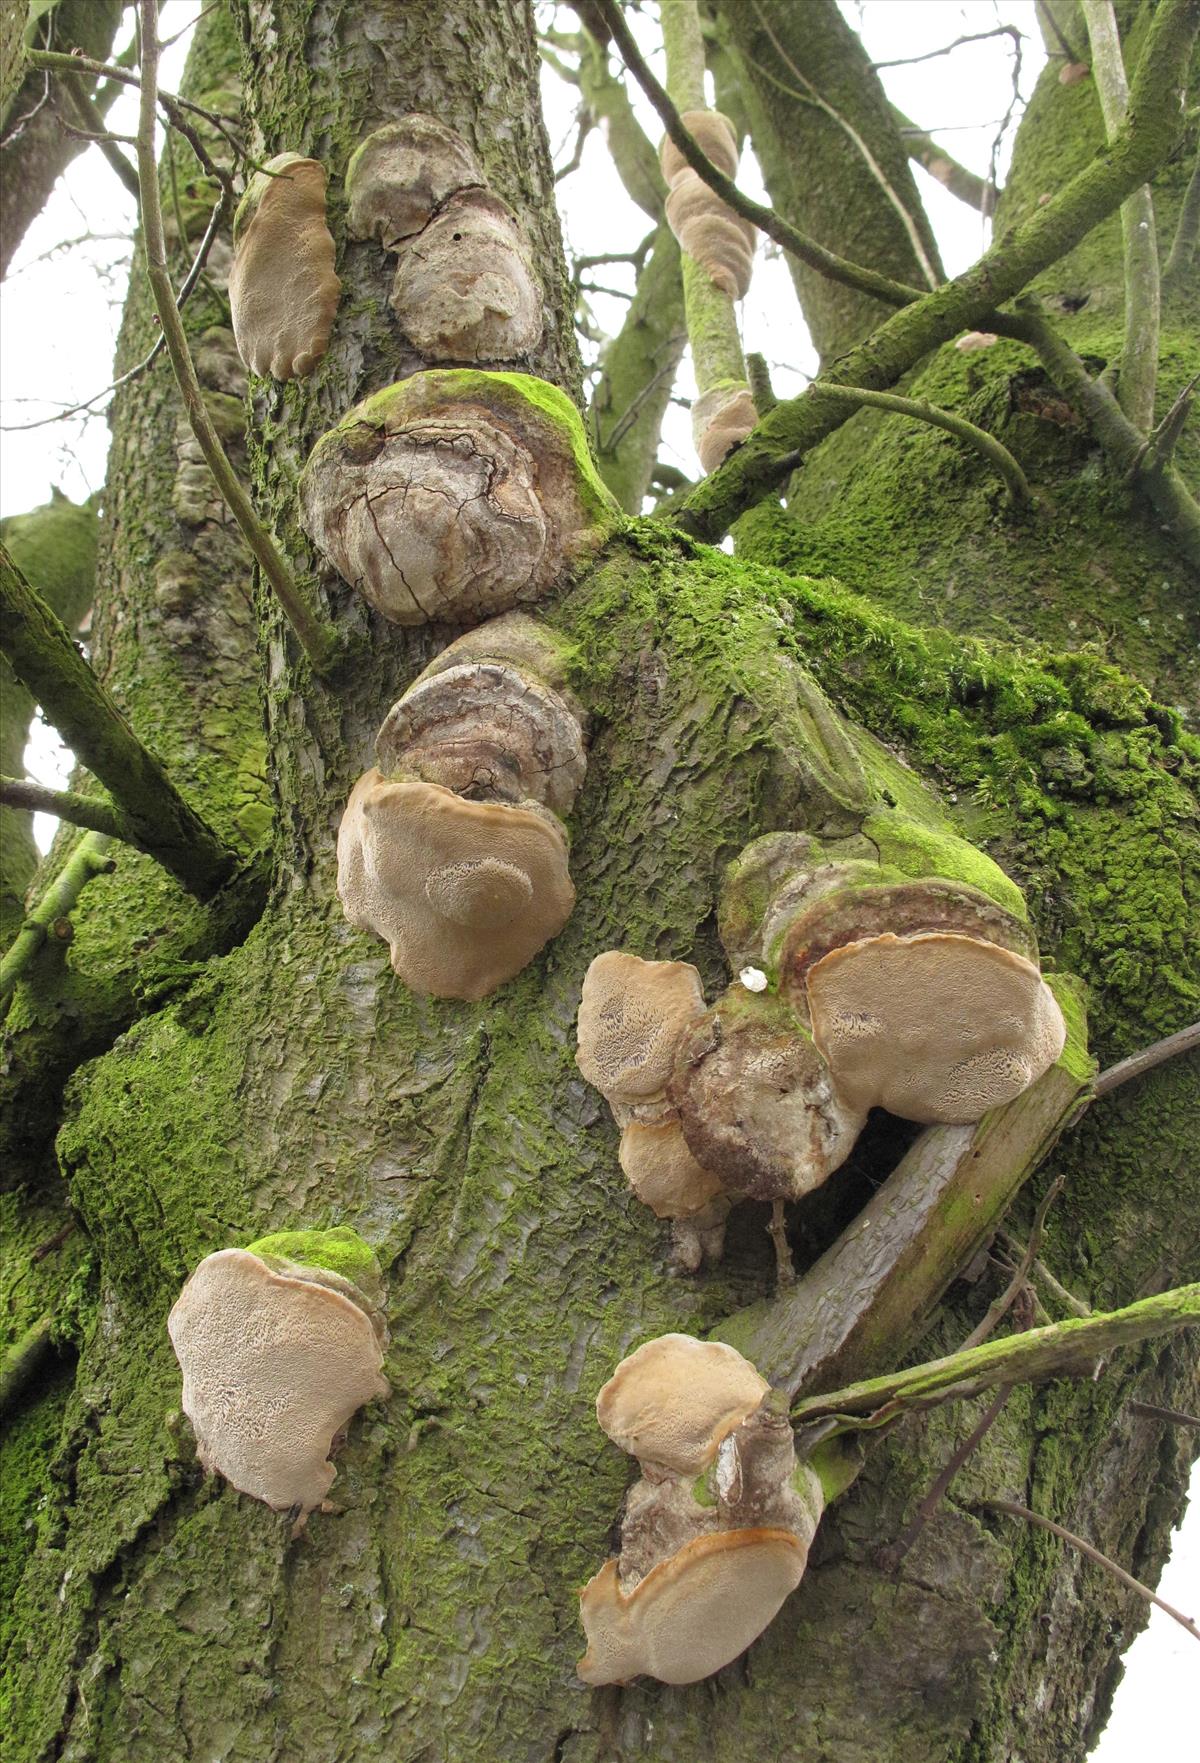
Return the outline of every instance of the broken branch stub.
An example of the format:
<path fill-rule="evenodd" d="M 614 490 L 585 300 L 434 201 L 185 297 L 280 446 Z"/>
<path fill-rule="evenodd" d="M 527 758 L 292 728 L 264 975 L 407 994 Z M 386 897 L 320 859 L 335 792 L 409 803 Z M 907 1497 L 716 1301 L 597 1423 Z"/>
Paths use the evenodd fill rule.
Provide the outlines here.
<path fill-rule="evenodd" d="M 381 1369 L 386 1338 L 379 1313 L 353 1282 L 331 1270 L 232 1247 L 207 1256 L 192 1274 L 170 1314 L 167 1327 L 183 1372 L 182 1406 L 194 1429 L 200 1462 L 239 1490 L 279 1511 L 296 1511 L 301 1520 L 323 1501 L 337 1473 L 328 1459 L 334 1443 L 359 1406 L 390 1391 Z"/>
<path fill-rule="evenodd" d="M 340 297 L 341 283 L 334 270 L 334 243 L 325 220 L 326 173 L 321 163 L 292 152 L 274 156 L 251 180 L 234 219 L 235 253 L 228 284 L 234 334 L 242 361 L 256 373 L 284 380 L 309 374 L 326 351 Z"/>
<path fill-rule="evenodd" d="M 626 1497 L 619 1556 L 606 1562 L 581 1593 L 581 1616 L 589 1646 L 576 1669 L 588 1684 L 621 1683 L 644 1673 L 671 1684 L 694 1683 L 724 1667 L 760 1635 L 802 1577 L 825 1499 L 816 1472 L 796 1462 L 791 1425 L 772 1401 L 764 1378 L 737 1352 L 676 1333 L 647 1343 L 623 1361 L 597 1398 L 598 1423 L 623 1448 L 638 1457 L 643 1472 Z"/>
<path fill-rule="evenodd" d="M 433 361 L 506 362 L 523 358 L 539 344 L 543 330 L 543 295 L 520 224 L 508 206 L 488 189 L 474 154 L 460 136 L 435 118 L 415 113 L 375 132 L 358 148 L 347 170 L 350 236 L 376 239 L 398 259 L 389 302 L 400 325 L 417 351 Z"/>
<path fill-rule="evenodd" d="M 570 568 L 620 523 L 619 513 L 591 464 L 578 412 L 559 389 L 528 376 L 455 369 L 420 373 L 365 400 L 317 443 L 300 479 L 304 527 L 336 571 L 386 617 L 405 626 L 434 621 L 473 623 L 546 596 Z"/>

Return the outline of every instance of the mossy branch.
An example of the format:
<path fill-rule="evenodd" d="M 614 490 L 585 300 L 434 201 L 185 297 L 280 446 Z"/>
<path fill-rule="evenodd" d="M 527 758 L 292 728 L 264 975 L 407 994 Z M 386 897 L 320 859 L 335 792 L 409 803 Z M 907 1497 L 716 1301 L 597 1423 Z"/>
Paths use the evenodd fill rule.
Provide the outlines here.
<path fill-rule="evenodd" d="M 58 875 L 26 919 L 0 964 L 0 1007 L 5 1006 L 54 928 L 66 922 L 84 887 L 92 878 L 113 868 L 113 863 L 107 852 L 108 840 L 104 834 L 89 831 L 79 842 Z"/>
<path fill-rule="evenodd" d="M 1032 492 L 1023 470 L 1013 455 L 993 436 L 965 419 L 922 400 L 816 381 L 810 390 L 823 396 L 890 411 L 932 424 L 964 441 L 987 459 L 1003 479 L 1014 507 L 1029 507 L 1032 503 Z"/>
<path fill-rule="evenodd" d="M 44 1316 L 33 1323 L 4 1353 L 0 1361 L 0 1419 L 4 1419 L 15 1408 L 25 1391 L 38 1376 L 55 1351 L 50 1317 Z"/>
<path fill-rule="evenodd" d="M 1124 332 L 1117 399 L 1127 418 L 1145 435 L 1153 424 L 1159 345 L 1160 297 L 1158 253 L 1153 200 L 1148 183 L 1136 189 L 1121 207 L 1125 293 Z M 1091 63 L 1108 139 L 1112 140 L 1125 120 L 1128 107 L 1127 79 L 1112 0 L 1082 0 L 1082 8 L 1091 48 Z"/>
<path fill-rule="evenodd" d="M 200 387 L 170 278 L 154 144 L 157 97 L 157 0 L 141 0 L 140 12 L 142 36 L 141 95 L 137 150 L 144 246 L 147 272 L 166 347 L 191 427 L 214 478 L 266 580 L 270 583 L 313 669 L 320 674 L 330 669 L 338 650 L 336 633 L 305 602 L 276 544 L 263 525 L 223 448 Z"/>
<path fill-rule="evenodd" d="M 796 1283 L 773 1299 L 737 1313 L 713 1332 L 749 1357 L 775 1386 L 791 1391 L 820 1388 L 888 1365 L 914 1345 L 944 1290 L 994 1229 L 1024 1181 L 1047 1154 L 1088 1094 L 1091 1071 L 1085 1055 L 1068 1045 L 1068 1053 L 1027 1091 L 974 1126 L 935 1126 L 923 1132 L 886 1181 L 828 1251 Z"/>
<path fill-rule="evenodd" d="M 892 114 L 903 144 L 909 156 L 957 198 L 987 217 L 994 209 L 997 192 L 993 184 L 960 164 L 926 132 L 893 105 Z"/>
<path fill-rule="evenodd" d="M 1163 285 L 1169 285 L 1181 280 L 1191 269 L 1200 232 L 1200 156 L 1198 154 L 1178 218 L 1175 236 L 1162 275 Z"/>
<path fill-rule="evenodd" d="M 617 0 L 595 0 L 626 64 L 661 119 L 666 133 L 688 163 L 732 211 L 746 219 L 812 269 L 830 278 L 896 306 L 920 299 L 920 291 L 851 262 L 824 247 L 768 207 L 751 199 L 715 166 L 683 124 L 678 109 L 649 68 L 623 18 Z"/>
<path fill-rule="evenodd" d="M 889 317 L 868 339 L 845 355 L 827 382 L 884 391 L 932 350 L 964 329 L 998 328 L 989 322 L 997 306 L 1019 294 L 1036 276 L 1064 256 L 1162 165 L 1177 145 L 1184 118 L 1175 96 L 1186 84 L 1188 61 L 1200 22 L 1200 0 L 1164 0 L 1153 15 L 1134 79 L 1127 121 L 1112 141 L 1055 196 L 1010 230 L 971 269 Z M 713 542 L 721 538 L 741 513 L 773 493 L 810 450 L 845 421 L 845 412 L 808 391 L 779 405 L 729 458 L 687 498 L 673 518 L 694 536 Z"/>
<path fill-rule="evenodd" d="M 0 544 L 0 649 L 80 761 L 107 787 L 137 845 L 172 872 L 188 890 L 202 900 L 211 896 L 234 874 L 236 859 L 202 818 L 182 797 L 159 761 L 137 739 L 116 704 L 77 649 L 63 625 L 25 581 Z"/>
<path fill-rule="evenodd" d="M 809 1396 L 792 1407 L 792 1420 L 799 1426 L 834 1418 L 839 1431 L 871 1430 L 888 1424 L 902 1414 L 918 1412 L 948 1400 L 965 1399 L 999 1386 L 1069 1375 L 1090 1375 L 1096 1361 L 1117 1349 L 1200 1324 L 1200 1284 L 1191 1284 L 1147 1298 L 1117 1311 L 1068 1320 L 995 1340 L 927 1363 L 863 1381 L 826 1394 Z"/>
<path fill-rule="evenodd" d="M 125 829 L 123 820 L 111 803 L 87 797 L 75 792 L 56 790 L 32 781 L 0 776 L 0 804 L 25 811 L 47 813 L 75 825 L 96 831 L 131 844 L 136 843 Z"/>

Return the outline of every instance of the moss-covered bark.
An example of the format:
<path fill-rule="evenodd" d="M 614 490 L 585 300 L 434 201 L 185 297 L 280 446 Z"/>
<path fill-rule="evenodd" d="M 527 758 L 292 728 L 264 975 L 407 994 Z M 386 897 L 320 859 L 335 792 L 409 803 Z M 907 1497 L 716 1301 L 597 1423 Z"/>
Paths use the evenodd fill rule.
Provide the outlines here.
<path fill-rule="evenodd" d="M 320 584 L 358 655 L 339 680 L 312 682 L 269 605 L 257 601 L 276 831 L 271 899 L 250 933 L 132 1007 L 74 1073 L 56 1144 L 76 1233 L 34 1262 L 67 1215 L 53 1186 L 12 1197 L 21 1236 L 3 1312 L 15 1334 L 53 1306 L 80 1355 L 23 1415 L 15 1435 L 33 1530 L 0 1509 L 29 1551 L 11 1611 L 6 1663 L 10 1751 L 20 1763 L 219 1756 L 231 1763 L 379 1757 L 607 1763 L 614 1757 L 973 1763 L 1079 1757 L 1114 1668 L 1115 1638 L 1144 1612 L 1050 1542 L 968 1509 L 983 1493 L 1026 1498 L 1153 1576 L 1178 1499 L 1180 1442 L 1127 1398 L 1196 1400 L 1187 1349 L 1148 1346 L 1092 1383 L 1020 1392 L 896 1578 L 875 1561 L 974 1415 L 951 1409 L 901 1427 L 825 1520 L 807 1580 L 752 1652 L 706 1684 L 588 1692 L 576 1680 L 575 1590 L 607 1553 L 628 1469 L 594 1424 L 594 1393 L 632 1343 L 668 1328 L 702 1333 L 771 1290 L 775 1262 L 762 1207 L 740 1208 L 722 1266 L 690 1281 L 669 1272 L 667 1230 L 627 1192 L 606 1110 L 575 1069 L 573 1023 L 583 971 L 603 947 L 696 961 L 711 992 L 726 979 L 713 908 L 721 870 L 750 837 L 781 826 L 848 834 L 882 801 L 930 814 L 989 849 L 1024 889 L 1045 948 L 1090 983 L 1094 1044 L 1105 1063 L 1196 1015 L 1197 750 L 1142 687 L 1092 654 L 1036 654 L 912 628 L 837 584 L 739 561 L 640 523 L 544 610 L 573 648 L 571 684 L 593 716 L 589 772 L 571 823 L 576 912 L 531 968 L 479 1005 L 418 998 L 397 982 L 382 947 L 347 926 L 334 895 L 333 828 L 385 710 L 449 633 L 384 626 L 332 577 Z M 393 1397 L 358 1417 L 337 1460 L 336 1505 L 293 1541 L 283 1518 L 199 1474 L 163 1321 L 185 1275 L 205 1252 L 281 1230 L 346 1223 L 374 1247 L 386 1277 Z M 100 654 L 109 685 L 223 833 L 247 832 L 242 760 L 258 730 L 240 563 L 202 473 L 178 474 L 169 384 L 152 380 L 120 415 Z M 416 103 L 467 133 L 534 232 L 554 240 L 529 14 L 520 0 L 455 0 L 436 7 L 264 0 L 248 11 L 249 97 L 268 150 L 320 151 L 335 180 L 362 132 Z M 1095 1105 L 1034 1184 L 1068 1174 L 1044 1253 L 1067 1286 L 1105 1308 L 1194 1275 L 1199 1229 L 1192 1088 L 1182 1061 Z M 261 503 L 298 567 L 312 566 L 295 518 L 294 479 L 316 437 L 402 366 L 381 296 L 387 273 L 371 246 L 343 249 L 344 309 L 328 356 L 309 381 L 254 386 L 250 453 Z M 67 975 L 115 986 L 138 935 L 177 951 L 189 921 L 174 887 L 133 860 L 86 894 Z M 853 1218 L 913 1135 L 879 1117 L 846 1166 L 789 1221 L 802 1268 Z M 952 1349 L 993 1294 L 988 1280 L 955 1286 L 921 1352 Z M 209 13 L 195 81 L 214 68 L 226 19 Z M 128 348 L 142 345 L 146 305 L 135 296 Z M 850 722 L 820 704 L 807 669 Z"/>

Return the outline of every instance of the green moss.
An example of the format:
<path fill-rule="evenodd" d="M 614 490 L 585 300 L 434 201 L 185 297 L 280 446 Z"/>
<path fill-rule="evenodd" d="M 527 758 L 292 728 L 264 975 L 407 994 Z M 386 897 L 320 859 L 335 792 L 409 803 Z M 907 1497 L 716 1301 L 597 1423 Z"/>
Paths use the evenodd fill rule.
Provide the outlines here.
<path fill-rule="evenodd" d="M 21 572 L 69 629 L 73 630 L 91 602 L 94 591 L 99 525 L 96 509 L 92 502 L 76 506 L 57 489 L 52 489 L 50 501 L 30 511 L 0 519 L 0 537 Z"/>
<path fill-rule="evenodd" d="M 349 1226 L 339 1226 L 324 1230 L 290 1230 L 273 1233 L 245 1244 L 248 1251 L 261 1256 L 276 1256 L 303 1265 L 326 1269 L 357 1285 L 368 1294 L 378 1286 L 381 1277 L 378 1261 L 373 1250 Z"/>
<path fill-rule="evenodd" d="M 911 817 L 890 809 L 879 809 L 864 818 L 862 832 L 876 844 L 882 861 L 908 878 L 935 876 L 961 882 L 979 890 L 1013 915 L 1025 921 L 1028 915 L 1020 890 L 986 854 L 963 838 L 934 830 Z"/>

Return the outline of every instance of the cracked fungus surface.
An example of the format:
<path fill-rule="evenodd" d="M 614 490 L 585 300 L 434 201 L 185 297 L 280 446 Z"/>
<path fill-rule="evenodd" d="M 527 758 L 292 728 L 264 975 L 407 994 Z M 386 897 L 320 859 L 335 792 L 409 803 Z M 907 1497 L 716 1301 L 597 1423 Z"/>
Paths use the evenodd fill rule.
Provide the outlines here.
<path fill-rule="evenodd" d="M 532 455 L 479 411 L 421 417 L 383 439 L 374 457 L 363 463 L 332 453 L 304 486 L 306 526 L 339 573 L 391 621 L 411 626 L 434 620 L 461 622 L 484 618 L 538 596 L 553 574 L 555 564 L 549 524 L 536 490 L 537 470 Z"/>

